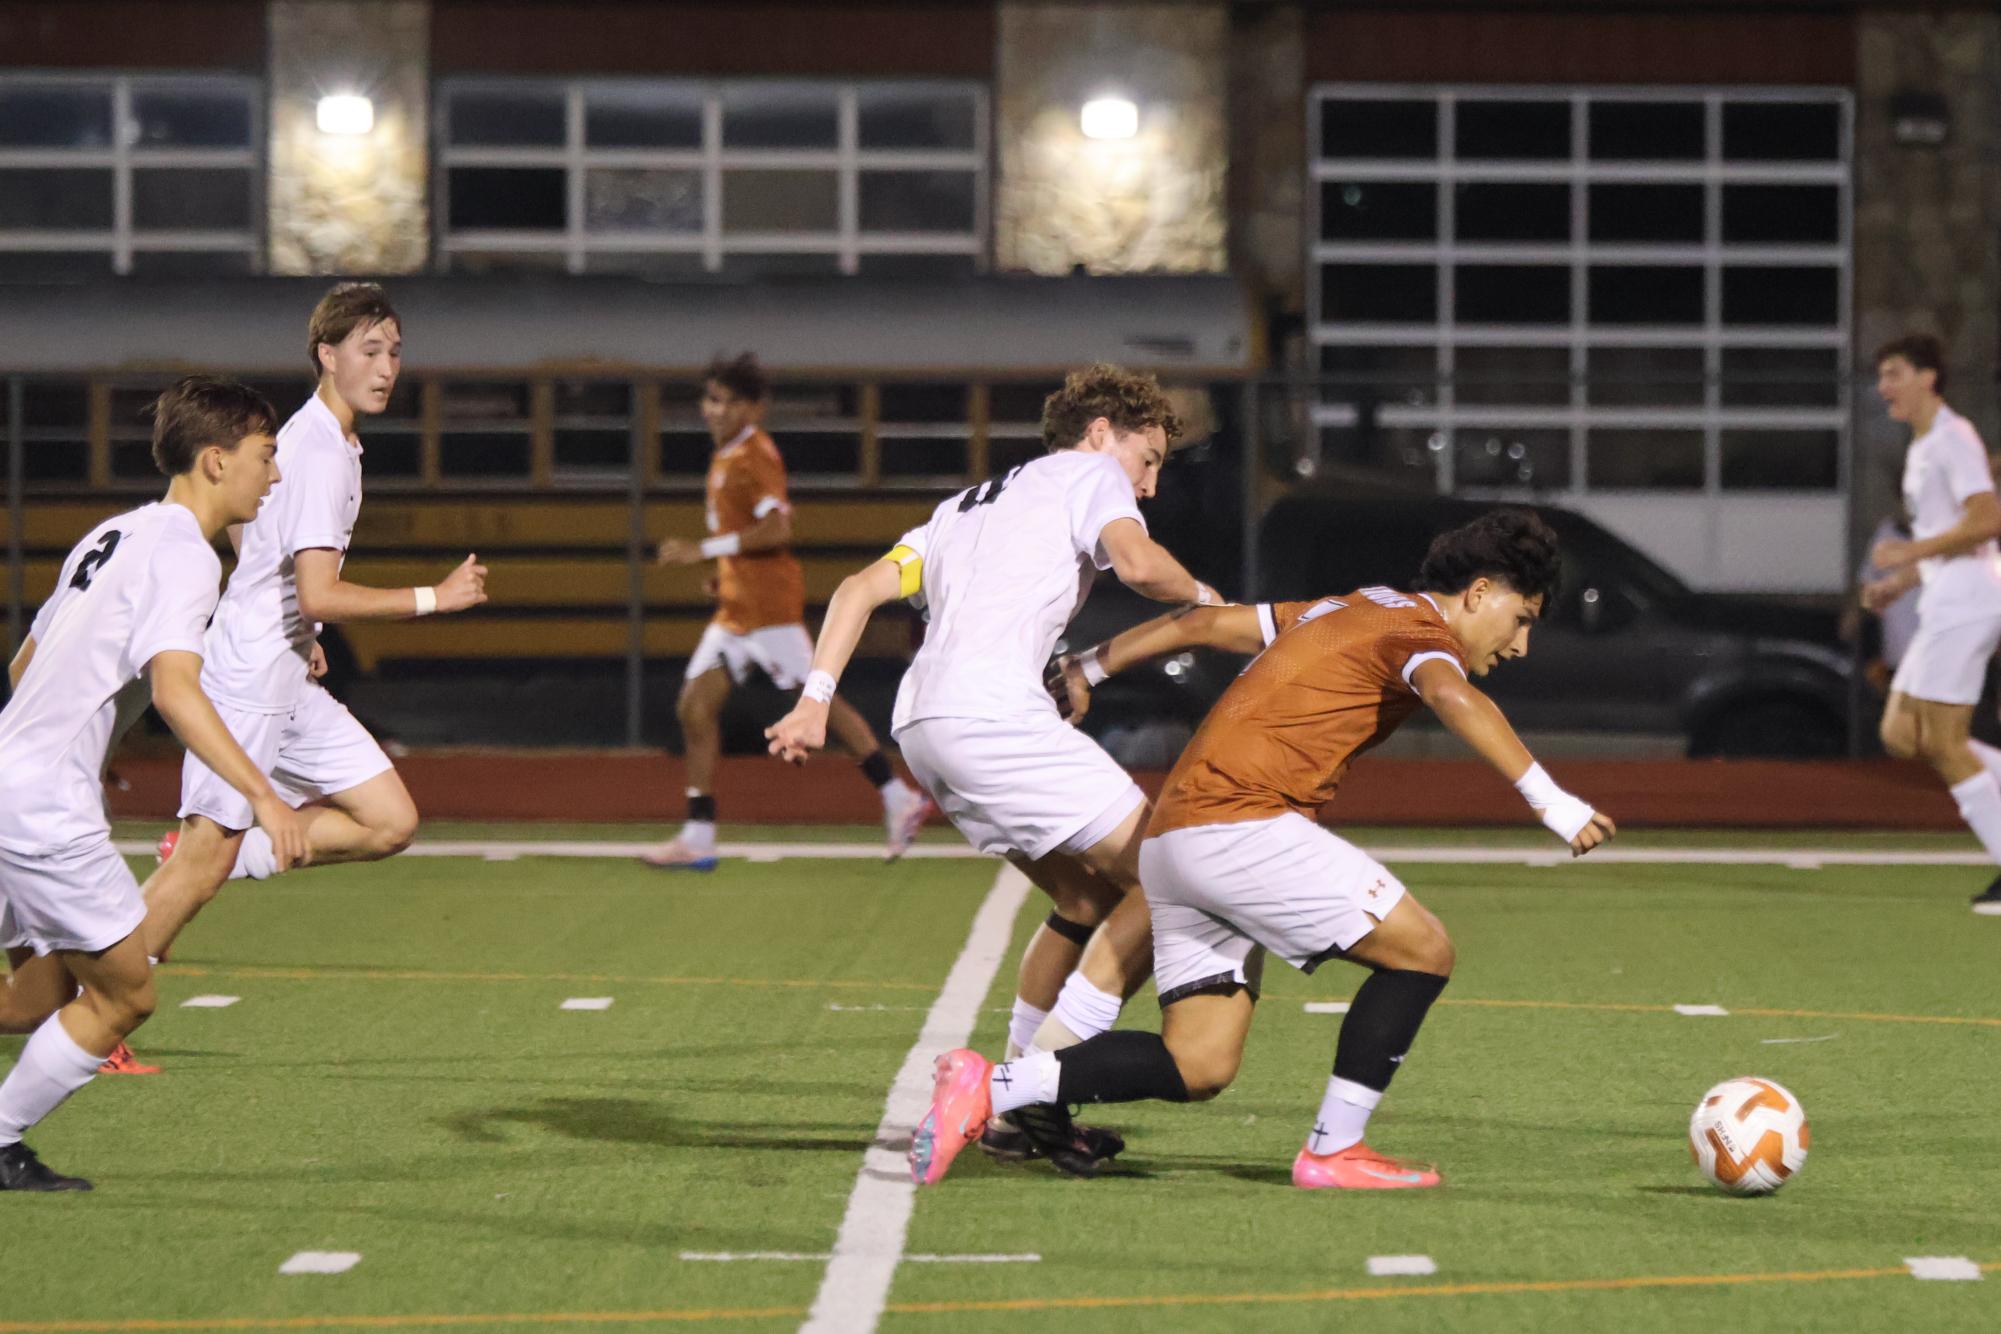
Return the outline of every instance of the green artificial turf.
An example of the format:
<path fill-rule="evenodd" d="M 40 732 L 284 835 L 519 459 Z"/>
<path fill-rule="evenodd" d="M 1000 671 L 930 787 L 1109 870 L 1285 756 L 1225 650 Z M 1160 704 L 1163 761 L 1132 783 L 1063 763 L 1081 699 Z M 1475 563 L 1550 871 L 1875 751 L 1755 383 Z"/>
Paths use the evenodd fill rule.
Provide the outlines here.
<path fill-rule="evenodd" d="M 905 1249 L 933 1253 L 1038 1252 L 1036 1265 L 902 1265 L 890 1291 L 885 1331 L 1319 1329 L 1682 1331 L 1704 1321 L 1760 1329 L 2001 1328 L 2001 1282 L 1921 1283 L 1901 1273 L 1906 1255 L 2000 1261 L 2001 921 L 1968 914 L 1977 868 L 1592 865 L 1554 867 L 1414 864 L 1397 870 L 1454 934 L 1460 967 L 1370 1132 L 1378 1148 L 1439 1163 L 1447 1187 L 1415 1194 L 1296 1192 L 1286 1171 L 1318 1105 L 1340 1020 L 1301 1007 L 1350 995 L 1360 974 L 1335 963 L 1310 979 L 1273 965 L 1239 1083 L 1215 1103 L 1091 1109 L 1130 1138 L 1120 1169 L 1090 1184 L 964 1154 L 942 1186 L 919 1193 Z M 818 1262 L 695 1264 L 680 1251 L 827 1251 L 893 1081 L 996 873 L 990 861 L 790 860 L 667 876 L 619 860 L 413 858 L 234 885 L 190 928 L 159 980 L 161 1009 L 134 1042 L 166 1075 L 98 1080 L 29 1136 L 53 1166 L 98 1180 L 90 1196 L 0 1196 L 0 1332 L 89 1327 L 343 1327 L 343 1317 L 470 1318 L 452 1328 L 564 1328 L 550 1314 L 631 1313 L 587 1327 L 797 1328 L 825 1269 Z M 1683 1147 L 1687 1113 L 1708 1085 L 1746 1073 L 1791 1086 L 1813 1119 L 1813 1154 L 1800 1178 L 1769 1200 L 1733 1200 L 1703 1185 Z M 346 1275 L 279 1277 L 278 1264 L 303 1249 L 362 1252 Z M 983 1004 L 976 1043 L 997 1049 L 1012 988 L 1012 954 Z M 1371 1279 L 1367 1258 L 1429 1254 L 1436 1276 Z M 1736 1275 L 1756 1280 L 1711 1286 L 1578 1287 L 1586 1282 Z M 1032 895 L 1015 927 L 1017 949 L 1046 908 Z M 565 997 L 615 997 L 604 1012 L 562 1012 Z M 1879 846 L 1866 839 L 1808 835 L 1788 846 Z M 1680 1017 L 1674 1003 L 1722 1004 L 1727 1018 Z M 181 1009 L 190 995 L 239 995 L 226 1009 Z M 576 837 L 527 826 L 478 836 Z M 1142 999 L 1126 1022 L 1151 1027 L 1158 1013 Z"/>

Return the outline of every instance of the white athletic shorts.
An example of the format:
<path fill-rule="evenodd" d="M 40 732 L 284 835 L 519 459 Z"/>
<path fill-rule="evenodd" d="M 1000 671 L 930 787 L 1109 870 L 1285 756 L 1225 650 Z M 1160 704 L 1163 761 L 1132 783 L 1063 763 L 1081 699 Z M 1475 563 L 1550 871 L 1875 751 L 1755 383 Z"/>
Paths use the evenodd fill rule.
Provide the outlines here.
<path fill-rule="evenodd" d="M 719 667 L 727 669 L 734 684 L 743 685 L 753 667 L 762 671 L 779 690 L 798 690 L 809 672 L 813 654 L 813 642 L 803 624 L 765 626 L 739 635 L 713 622 L 705 630 L 686 667 L 685 678 L 691 680 Z"/>
<path fill-rule="evenodd" d="M 1306 972 L 1368 935 L 1406 893 L 1393 874 L 1361 850 L 1300 814 L 1290 812 L 1268 819 L 1180 828 L 1146 839 L 1139 854 L 1140 876 L 1152 917 L 1156 985 L 1161 1005 L 1208 987 L 1235 982 L 1258 991 L 1261 946 Z"/>
<path fill-rule="evenodd" d="M 307 683 L 292 712 L 275 714 L 244 711 L 219 702 L 215 705 L 229 730 L 254 763 L 270 778 L 278 794 L 293 806 L 350 789 L 394 767 L 378 743 L 342 704 L 316 683 Z M 190 752 L 184 757 L 181 816 L 203 815 L 228 830 L 248 830 L 255 822 L 249 801 Z"/>
<path fill-rule="evenodd" d="M 1130 776 L 1093 740 L 1051 713 L 1047 718 L 1012 719 L 932 718 L 910 723 L 895 734 L 903 757 L 918 781 L 957 828 L 982 852 L 1039 859 L 1054 851 L 1078 854 L 1110 835 L 1146 798 Z"/>
<path fill-rule="evenodd" d="M 98 836 L 53 852 L 28 855 L 0 850 L 0 948 L 31 947 L 38 955 L 60 950 L 94 953 L 107 949 L 137 930 L 146 915 L 139 884 L 107 836 Z"/>
<path fill-rule="evenodd" d="M 1918 700 L 1959 705 L 1974 705 L 1979 701 L 1989 661 L 2001 639 L 2001 616 L 1933 628 L 1922 621 L 1896 670 L 1889 688 Z"/>

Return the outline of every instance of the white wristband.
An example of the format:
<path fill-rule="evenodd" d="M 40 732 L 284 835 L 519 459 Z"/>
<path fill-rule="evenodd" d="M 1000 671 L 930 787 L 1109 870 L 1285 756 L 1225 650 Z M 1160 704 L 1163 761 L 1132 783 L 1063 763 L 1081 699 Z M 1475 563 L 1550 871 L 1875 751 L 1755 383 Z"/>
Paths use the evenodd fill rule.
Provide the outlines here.
<path fill-rule="evenodd" d="M 808 673 L 802 692 L 804 697 L 824 704 L 830 702 L 836 691 L 836 678 L 826 671 L 815 669 Z"/>
<path fill-rule="evenodd" d="M 703 557 L 711 559 L 738 555 L 741 549 L 741 532 L 732 532 L 704 539 L 698 546 Z"/>
<path fill-rule="evenodd" d="M 1545 826 L 1567 843 L 1575 839 L 1590 822 L 1595 812 L 1591 805 L 1561 789 L 1539 764 L 1532 762 L 1531 766 L 1515 784 L 1525 801 L 1537 812 Z"/>
<path fill-rule="evenodd" d="M 431 586 L 420 586 L 413 589 L 415 604 L 415 616 L 422 617 L 435 613 L 438 609 L 438 598 L 436 588 Z"/>
<path fill-rule="evenodd" d="M 1107 679 L 1109 674 L 1103 660 L 1103 645 L 1089 649 L 1079 657 L 1078 662 L 1081 673 L 1088 684 L 1094 687 Z"/>
<path fill-rule="evenodd" d="M 1196 605 L 1219 605 L 1223 600 L 1220 594 L 1204 583 L 1197 581 L 1197 588 L 1195 600 Z"/>

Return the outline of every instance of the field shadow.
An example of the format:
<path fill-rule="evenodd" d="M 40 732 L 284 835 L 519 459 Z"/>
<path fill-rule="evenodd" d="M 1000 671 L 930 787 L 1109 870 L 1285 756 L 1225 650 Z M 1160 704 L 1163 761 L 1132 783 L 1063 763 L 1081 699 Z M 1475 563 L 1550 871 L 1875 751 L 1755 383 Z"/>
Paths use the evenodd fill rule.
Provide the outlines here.
<path fill-rule="evenodd" d="M 440 1119 L 442 1125 L 459 1139 L 474 1143 L 503 1143 L 503 1127 L 524 1126 L 571 1139 L 666 1148 L 717 1148 L 857 1152 L 867 1149 L 873 1140 L 847 1126 L 775 1126 L 764 1130 L 735 1124 L 680 1121 L 656 1103 L 630 1098 L 550 1098 L 534 1104 L 461 1113 Z M 814 1131 L 843 1131 L 836 1135 L 808 1133 Z"/>

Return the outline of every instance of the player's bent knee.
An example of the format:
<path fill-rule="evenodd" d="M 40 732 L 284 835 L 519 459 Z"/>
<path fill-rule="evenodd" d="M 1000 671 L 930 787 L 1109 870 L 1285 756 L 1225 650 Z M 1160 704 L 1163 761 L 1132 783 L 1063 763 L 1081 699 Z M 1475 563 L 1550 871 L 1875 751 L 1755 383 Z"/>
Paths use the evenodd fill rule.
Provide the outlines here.
<path fill-rule="evenodd" d="M 375 851 L 378 856 L 387 858 L 403 852 L 414 842 L 420 823 L 420 817 L 414 806 L 409 806 L 395 813 L 372 830 Z"/>
<path fill-rule="evenodd" d="M 1209 1050 L 1175 1052 L 1176 1064 L 1191 1102 L 1209 1101 L 1220 1095 L 1234 1080 L 1240 1065 L 1240 1053 Z"/>

